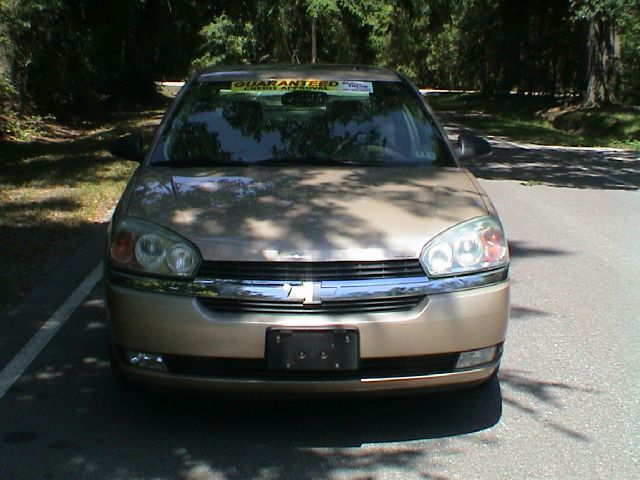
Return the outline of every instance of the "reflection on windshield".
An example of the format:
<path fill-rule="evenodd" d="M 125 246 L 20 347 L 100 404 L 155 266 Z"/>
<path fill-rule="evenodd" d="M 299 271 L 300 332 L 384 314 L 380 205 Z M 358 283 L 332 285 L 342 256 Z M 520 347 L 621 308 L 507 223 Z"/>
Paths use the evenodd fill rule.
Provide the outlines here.
<path fill-rule="evenodd" d="M 269 165 L 396 165 L 455 166 L 453 159 L 420 101 L 401 82 L 367 82 L 369 91 L 235 91 L 230 88 L 230 82 L 196 82 L 187 91 L 162 134 L 152 156 L 152 165 L 195 166 L 264 164 Z"/>

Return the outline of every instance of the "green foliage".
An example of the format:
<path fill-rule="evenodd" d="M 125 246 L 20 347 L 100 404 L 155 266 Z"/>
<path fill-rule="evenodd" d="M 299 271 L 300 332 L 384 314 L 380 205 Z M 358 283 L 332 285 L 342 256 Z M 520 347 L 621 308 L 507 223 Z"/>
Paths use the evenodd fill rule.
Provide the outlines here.
<path fill-rule="evenodd" d="M 16 95 L 16 91 L 7 75 L 3 74 L 0 74 L 0 99 L 7 99 Z"/>
<path fill-rule="evenodd" d="M 620 42 L 620 59 L 621 89 L 621 98 L 625 103 L 638 105 L 640 102 L 640 4 L 636 4 L 635 7 L 626 10 L 624 14 L 619 17 L 619 33 L 621 37 Z"/>
<path fill-rule="evenodd" d="M 584 39 L 584 31 L 571 20 L 574 15 L 569 2 L 561 0 L 550 2 L 527 0 L 515 3 L 504 0 L 436 0 L 428 2 L 409 0 L 394 2 L 387 0 L 284 0 L 277 3 L 262 1 L 242 2 L 242 8 L 227 9 L 201 30 L 202 51 L 194 65 L 273 62 L 308 62 L 310 58 L 310 18 L 317 19 L 319 58 L 320 62 L 361 63 L 377 63 L 397 69 L 421 84 L 437 87 L 477 89 L 488 92 L 506 92 L 510 91 L 558 93 L 580 91 L 583 87 L 585 77 L 586 49 L 577 47 Z"/>
<path fill-rule="evenodd" d="M 22 98 L 30 100 L 37 109 L 54 113 L 62 118 L 77 115 L 86 116 L 100 111 L 105 106 L 143 101 L 154 94 L 154 80 L 178 74 L 183 75 L 188 67 L 197 43 L 198 28 L 210 15 L 215 6 L 204 6 L 193 0 L 176 1 L 164 0 L 113 0 L 101 2 L 90 0 L 16 0 L 3 2 L 1 11 L 10 53 L 13 82 Z"/>
<path fill-rule="evenodd" d="M 373 62 L 374 58 L 370 44 L 369 32 L 375 23 L 373 17 L 377 12 L 374 7 L 381 2 L 357 2 L 342 0 L 283 0 L 276 3 L 263 1 L 247 2 L 243 8 L 226 9 L 201 29 L 201 51 L 194 63 L 196 67 L 219 64 L 254 63 L 275 63 L 284 62 L 305 63 L 309 61 L 311 48 L 310 31 L 310 19 L 316 17 L 318 28 L 319 57 L 321 61 L 349 63 Z"/>
<path fill-rule="evenodd" d="M 306 13 L 311 17 L 315 17 L 315 18 L 328 16 L 332 14 L 339 14 L 340 11 L 337 0 L 306 0 L 304 1 Z"/>
<path fill-rule="evenodd" d="M 0 72 L 5 64 L 11 69 L 11 79 L 1 85 L 13 85 L 21 101 L 61 117 L 77 115 L 84 116 L 120 105 L 140 102 L 154 94 L 154 80 L 183 78 L 191 68 L 220 64 L 309 62 L 311 55 L 311 22 L 315 22 L 318 61 L 326 63 L 374 63 L 398 69 L 419 84 L 432 87 L 480 90 L 484 92 L 540 92 L 550 94 L 586 92 L 588 69 L 587 22 L 599 16 L 613 17 L 620 42 L 619 70 L 622 98 L 628 102 L 640 102 L 640 8 L 638 0 L 429 0 L 279 0 L 237 0 L 233 2 L 179 0 L 0 0 Z M 0 85 L 0 95 L 7 99 L 6 88 Z"/>
<path fill-rule="evenodd" d="M 204 26 L 201 32 L 203 39 L 203 43 L 202 48 L 205 52 L 193 62 L 196 67 L 203 67 L 207 65 L 227 63 L 236 64 L 244 64 L 251 63 L 251 56 L 256 47 L 255 42 L 254 25 L 250 22 L 246 22 L 242 23 L 234 21 L 225 14 L 223 14 L 210 23 Z"/>
<path fill-rule="evenodd" d="M 640 2 L 636 0 L 571 0 L 572 13 L 574 21 L 585 26 L 589 30 L 588 43 L 590 51 L 589 60 L 589 95 L 588 102 L 600 105 L 621 100 L 629 102 L 638 101 L 640 94 L 640 83 L 637 79 L 640 44 L 640 36 L 638 32 L 640 21 Z M 620 46 L 622 51 L 616 51 Z"/>
<path fill-rule="evenodd" d="M 579 20 L 589 20 L 597 16 L 602 16 L 615 18 L 616 17 L 623 14 L 636 3 L 636 0 L 571 0 L 571 5 L 574 19 Z"/>
<path fill-rule="evenodd" d="M 90 76 L 87 43 L 83 41 L 82 31 L 73 16 L 70 8 L 62 0 L 53 0 L 49 2 L 38 2 L 20 1 L 16 2 L 13 11 L 9 12 L 11 23 L 6 28 L 14 46 L 12 67 L 15 83 L 21 94 L 26 92 L 47 110 L 57 109 L 66 110 L 74 103 L 89 104 L 95 102 L 95 94 L 84 79 Z"/>

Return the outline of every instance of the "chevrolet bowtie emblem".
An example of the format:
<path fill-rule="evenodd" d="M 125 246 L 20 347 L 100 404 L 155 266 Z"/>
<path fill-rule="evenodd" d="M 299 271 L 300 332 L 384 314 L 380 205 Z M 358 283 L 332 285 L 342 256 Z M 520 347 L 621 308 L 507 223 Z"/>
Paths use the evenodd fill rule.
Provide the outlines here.
<path fill-rule="evenodd" d="M 318 299 L 316 293 L 316 289 L 321 289 L 321 284 L 318 282 L 302 282 L 302 285 L 296 285 L 292 286 L 289 294 L 289 298 L 292 299 L 303 300 L 303 304 L 318 304 L 322 302 Z"/>

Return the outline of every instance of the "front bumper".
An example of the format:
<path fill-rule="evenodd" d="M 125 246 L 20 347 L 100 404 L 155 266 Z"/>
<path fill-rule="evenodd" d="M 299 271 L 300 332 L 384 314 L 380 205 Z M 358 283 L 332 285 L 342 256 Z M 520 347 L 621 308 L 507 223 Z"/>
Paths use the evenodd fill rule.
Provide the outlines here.
<path fill-rule="evenodd" d="M 198 376 L 188 376 L 138 369 L 125 364 L 120 356 L 116 360 L 119 371 L 128 381 L 153 388 L 196 392 L 202 391 L 220 394 L 278 396 L 341 395 L 407 393 L 424 390 L 433 391 L 448 390 L 473 386 L 485 382 L 494 374 L 500 363 L 500 358 L 476 368 L 455 372 L 404 377 L 373 378 L 345 380 L 299 381 L 219 378 Z"/>
<path fill-rule="evenodd" d="M 509 287 L 508 279 L 495 284 L 446 293 L 430 293 L 416 307 L 406 311 L 332 314 L 283 314 L 248 312 L 215 312 L 207 309 L 197 297 L 144 291 L 116 284 L 106 279 L 106 301 L 112 342 L 120 348 L 171 355 L 205 358 L 253 360 L 259 362 L 264 360 L 267 328 L 307 329 L 312 328 L 349 328 L 358 330 L 361 360 L 409 358 L 456 353 L 502 344 L 505 338 L 509 313 Z M 378 375 L 359 378 L 357 370 L 350 378 L 316 380 L 312 377 L 292 380 L 284 378 L 262 378 L 258 375 L 217 376 L 154 371 L 126 364 L 121 356 L 115 355 L 118 368 L 129 380 L 154 386 L 227 392 L 278 394 L 360 393 L 450 387 L 479 383 L 489 378 L 499 364 L 499 353 L 492 361 L 469 369 L 420 373 L 413 370 L 410 375 Z"/>

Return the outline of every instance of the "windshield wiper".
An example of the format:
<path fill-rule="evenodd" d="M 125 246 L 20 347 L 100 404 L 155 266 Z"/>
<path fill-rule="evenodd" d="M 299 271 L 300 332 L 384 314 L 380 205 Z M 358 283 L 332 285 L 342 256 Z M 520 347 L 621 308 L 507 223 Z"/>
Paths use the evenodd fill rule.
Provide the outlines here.
<path fill-rule="evenodd" d="M 331 166 L 346 166 L 375 165 L 371 163 L 355 162 L 328 156 L 301 156 L 299 157 L 273 157 L 255 162 L 255 165 L 280 166 L 310 165 Z"/>
<path fill-rule="evenodd" d="M 292 166 L 301 165 L 324 166 L 377 166 L 375 167 L 389 166 L 388 164 L 379 162 L 371 162 L 353 161 L 327 156 L 301 156 L 299 157 L 273 157 L 257 161 L 245 162 L 229 160 L 219 160 L 203 157 L 188 158 L 183 160 L 157 161 L 150 164 L 153 167 L 221 167 L 268 166 Z"/>
<path fill-rule="evenodd" d="M 205 157 L 201 158 L 198 157 L 194 158 L 189 158 L 184 160 L 156 161 L 150 164 L 150 166 L 157 167 L 211 167 L 224 166 L 229 167 L 242 166 L 246 166 L 249 164 L 244 162 L 224 160 L 218 160 Z"/>

